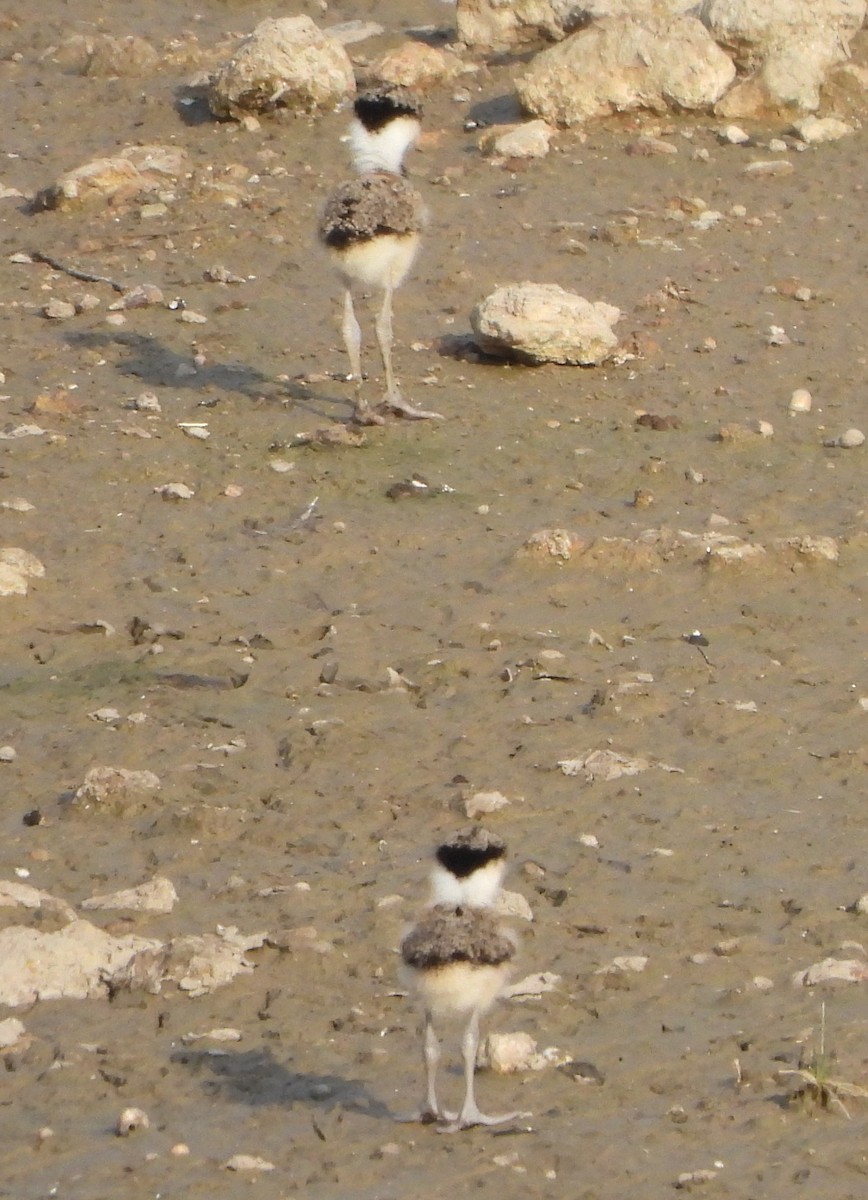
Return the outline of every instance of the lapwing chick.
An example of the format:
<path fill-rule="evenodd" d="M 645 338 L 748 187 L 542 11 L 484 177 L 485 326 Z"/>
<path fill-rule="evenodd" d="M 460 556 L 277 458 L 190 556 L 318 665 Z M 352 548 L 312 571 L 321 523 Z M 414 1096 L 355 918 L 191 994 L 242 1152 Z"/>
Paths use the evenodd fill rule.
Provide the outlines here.
<path fill-rule="evenodd" d="M 418 252 L 427 212 L 421 195 L 404 177 L 403 159 L 421 131 L 421 108 L 417 99 L 405 87 L 385 85 L 361 92 L 355 100 L 350 139 L 355 176 L 338 187 L 327 202 L 319 225 L 319 238 L 332 259 L 344 287 L 342 333 L 356 390 L 353 419 L 362 424 L 383 424 L 383 412 L 391 411 L 414 419 L 441 418 L 441 414 L 420 409 L 402 398 L 393 373 L 393 294 L 409 273 Z M 385 393 L 379 405 L 373 409 L 362 394 L 361 329 L 355 312 L 354 297 L 355 290 L 376 290 L 384 296 L 374 325 L 385 377 Z"/>
<path fill-rule="evenodd" d="M 492 1115 L 480 1111 L 475 1098 L 475 1073 L 481 1017 L 493 1006 L 509 978 L 516 949 L 515 937 L 496 918 L 491 908 L 497 897 L 505 868 L 505 845 L 499 837 L 477 827 L 457 834 L 438 847 L 432 879 L 434 902 L 401 942 L 402 975 L 424 1013 L 423 1042 L 426 1088 L 423 1104 L 414 1119 L 440 1123 L 440 1132 L 453 1132 L 477 1125 L 497 1125 L 525 1115 L 519 1112 Z M 465 1022 L 461 1042 L 464 1073 L 464 1098 L 458 1113 L 441 1108 L 435 1084 L 441 1048 L 435 1026 L 449 1019 Z"/>

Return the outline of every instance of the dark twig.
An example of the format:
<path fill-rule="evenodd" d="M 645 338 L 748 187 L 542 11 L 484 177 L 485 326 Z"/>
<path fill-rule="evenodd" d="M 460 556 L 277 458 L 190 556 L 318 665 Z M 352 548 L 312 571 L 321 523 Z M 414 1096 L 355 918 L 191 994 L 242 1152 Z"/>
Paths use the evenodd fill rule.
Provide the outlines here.
<path fill-rule="evenodd" d="M 126 287 L 116 281 L 104 276 L 89 272 L 83 271 L 67 265 L 52 257 L 40 251 L 31 251 L 30 256 L 33 261 L 45 264 L 76 279 L 87 282 L 103 283 L 107 284 L 118 293 L 123 294 L 127 291 Z"/>

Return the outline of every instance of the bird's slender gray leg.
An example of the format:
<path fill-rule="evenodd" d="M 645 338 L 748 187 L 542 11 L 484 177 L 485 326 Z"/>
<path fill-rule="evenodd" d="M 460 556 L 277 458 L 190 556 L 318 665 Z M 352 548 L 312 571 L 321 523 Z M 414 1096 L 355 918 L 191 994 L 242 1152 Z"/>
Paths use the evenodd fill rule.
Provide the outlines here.
<path fill-rule="evenodd" d="M 436 1078 L 440 1055 L 440 1044 L 435 1030 L 431 1013 L 426 1011 L 422 1042 L 426 1084 L 425 1098 L 420 1109 L 406 1117 L 401 1117 L 402 1121 L 420 1121 L 424 1122 L 443 1121 L 454 1122 L 459 1114 L 455 1112 L 449 1112 L 441 1109 L 436 1095 Z"/>
<path fill-rule="evenodd" d="M 382 424 L 382 419 L 372 411 L 361 393 L 362 385 L 361 354 L 361 329 L 355 313 L 351 288 L 345 288 L 342 327 L 342 333 L 350 365 L 350 373 L 355 385 L 355 395 L 353 417 L 355 421 L 365 424 Z"/>
<path fill-rule="evenodd" d="M 479 1042 L 479 1012 L 474 1010 L 465 1029 L 462 1041 L 465 1087 L 465 1095 L 461 1109 L 456 1119 L 440 1127 L 439 1131 L 444 1133 L 455 1132 L 477 1125 L 495 1125 L 514 1120 L 527 1114 L 516 1112 L 492 1115 L 483 1113 L 478 1108 L 475 1097 L 475 1077 L 476 1061 Z"/>
<path fill-rule="evenodd" d="M 346 349 L 350 364 L 351 378 L 358 383 L 361 381 L 361 330 L 355 314 L 352 293 L 348 287 L 344 294 L 344 304 L 342 326 L 342 332 Z"/>
<path fill-rule="evenodd" d="M 426 1098 L 425 1107 L 426 1111 L 435 1116 L 439 1115 L 440 1111 L 436 1093 L 436 1077 L 440 1054 L 439 1042 L 430 1013 L 426 1013 L 423 1037 L 423 1054 L 426 1076 Z"/>
<path fill-rule="evenodd" d="M 393 340 L 392 312 L 393 306 L 393 291 L 392 287 L 387 287 L 384 292 L 383 303 L 376 320 L 376 333 L 384 370 L 387 400 L 397 391 L 394 379 L 391 352 Z"/>
<path fill-rule="evenodd" d="M 403 399 L 395 381 L 392 362 L 393 328 L 392 322 L 393 300 L 393 288 L 390 286 L 385 289 L 383 303 L 376 320 L 376 334 L 383 365 L 386 389 L 383 402 L 386 407 L 412 419 L 443 419 L 441 414 L 416 407 Z"/>

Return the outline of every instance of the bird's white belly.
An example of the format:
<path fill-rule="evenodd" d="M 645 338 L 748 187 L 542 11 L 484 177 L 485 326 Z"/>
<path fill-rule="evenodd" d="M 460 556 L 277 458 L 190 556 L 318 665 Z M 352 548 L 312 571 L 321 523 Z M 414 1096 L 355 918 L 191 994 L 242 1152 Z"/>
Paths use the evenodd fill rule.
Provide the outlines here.
<path fill-rule="evenodd" d="M 405 969 L 406 980 L 422 1004 L 435 1017 L 464 1016 L 475 1010 L 483 1013 L 493 1005 L 506 982 L 509 972 L 505 964 L 496 966 L 459 961 L 425 969 Z"/>
<path fill-rule="evenodd" d="M 381 289 L 398 287 L 409 272 L 419 248 L 420 239 L 418 234 L 380 234 L 368 240 L 356 242 L 343 247 L 337 255 L 338 264 L 346 283 Z"/>

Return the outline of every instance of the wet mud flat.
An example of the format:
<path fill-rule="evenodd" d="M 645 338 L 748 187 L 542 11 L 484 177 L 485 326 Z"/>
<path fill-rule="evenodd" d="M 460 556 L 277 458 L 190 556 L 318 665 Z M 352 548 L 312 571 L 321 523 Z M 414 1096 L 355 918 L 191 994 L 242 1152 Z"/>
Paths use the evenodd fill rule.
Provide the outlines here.
<path fill-rule="evenodd" d="M 240 1152 L 274 1165 L 252 1173 L 257 1196 L 444 1196 L 468 1185 L 526 1197 L 668 1195 L 683 1172 L 714 1171 L 683 1186 L 738 1198 L 820 1186 L 831 1196 L 862 1195 L 864 1100 L 843 1098 L 851 1117 L 790 1098 L 804 1080 L 780 1074 L 811 1060 L 833 1080 L 866 1083 L 863 982 L 794 987 L 793 975 L 826 958 L 865 961 L 864 873 L 866 449 L 825 445 L 865 421 L 864 133 L 794 154 L 792 174 L 752 179 L 742 169 L 781 128 L 752 130 L 760 149 L 720 144 L 712 118 L 625 118 L 562 136 L 546 160 L 497 167 L 480 155 L 467 115 L 506 114 L 516 61 L 496 61 L 468 79 L 469 103 L 438 87 L 426 101 L 426 139 L 407 164 L 432 213 L 422 258 L 396 302 L 396 364 L 406 394 L 448 419 L 366 430 L 364 446 L 299 445 L 298 434 L 346 422 L 352 400 L 337 326 L 339 294 L 311 237 L 322 201 L 346 170 L 345 114 L 264 122 L 259 132 L 215 123 L 177 103 L 192 67 L 160 64 L 144 78 L 88 79 L 56 65 L 50 49 L 89 20 L 166 45 L 190 28 L 205 47 L 270 15 L 265 5 L 202 4 L 200 22 L 160 4 L 141 19 L 46 3 L 37 22 L 23 7 L 6 21 L 0 77 L 9 102 L 4 184 L 32 194 L 76 164 L 136 142 L 182 147 L 187 169 L 163 212 L 142 214 L 142 203 L 32 214 L 22 198 L 0 200 L 3 431 L 43 429 L 0 442 L 0 545 L 29 550 L 46 568 L 24 595 L 0 598 L 0 743 L 14 750 L 2 773 L 3 876 L 63 899 L 102 930 L 162 940 L 228 928 L 269 937 L 233 982 L 192 999 L 176 983 L 9 1008 L 27 1033 L 5 1052 L 0 1196 L 238 1195 L 252 1184 L 223 1165 Z M 510 844 L 510 887 L 528 899 L 519 972 L 554 971 L 561 982 L 538 1000 L 504 1002 L 489 1020 L 575 1060 L 561 1068 L 478 1078 L 482 1106 L 531 1110 L 530 1132 L 438 1134 L 392 1119 L 415 1104 L 422 1079 L 415 1019 L 397 985 L 395 945 L 423 896 L 429 849 L 481 791 L 498 791 L 511 803 L 486 819 Z M 481 358 L 469 344 L 469 310 L 499 282 L 551 281 L 622 308 L 623 361 L 592 369 L 508 366 Z M 186 306 L 125 309 L 123 325 L 106 322 L 115 289 L 11 256 L 36 252 L 123 284 L 151 283 Z M 359 55 L 449 17 L 441 4 L 330 6 L 329 19 L 378 19 L 388 31 Z M 170 878 L 180 898 L 168 914 L 80 911 L 82 901 L 156 877 Z M 91 767 L 102 764 L 156 773 L 161 787 L 94 806 L 73 799 Z M 631 772 L 608 779 L 561 767 L 599 751 L 620 755 Z M 0 923 L 54 932 L 63 920 L 47 908 L 4 907 Z M 625 148 L 652 127 L 679 147 L 667 158 L 628 155 Z M 84 292 L 100 301 L 62 322 L 41 315 L 51 298 L 76 302 Z M 115 1136 L 119 1113 L 141 1107 L 151 1126 Z M 794 389 L 812 392 L 811 412 L 788 414 Z M 719 555 L 725 537 L 762 554 Z M 539 530 L 570 535 L 527 550 Z M 194 494 L 175 500 L 156 490 L 176 483 Z M 419 474 L 430 487 L 386 494 Z M 239 1040 L 187 1036 L 231 1028 Z M 723 214 L 702 229 L 692 208 Z"/>

